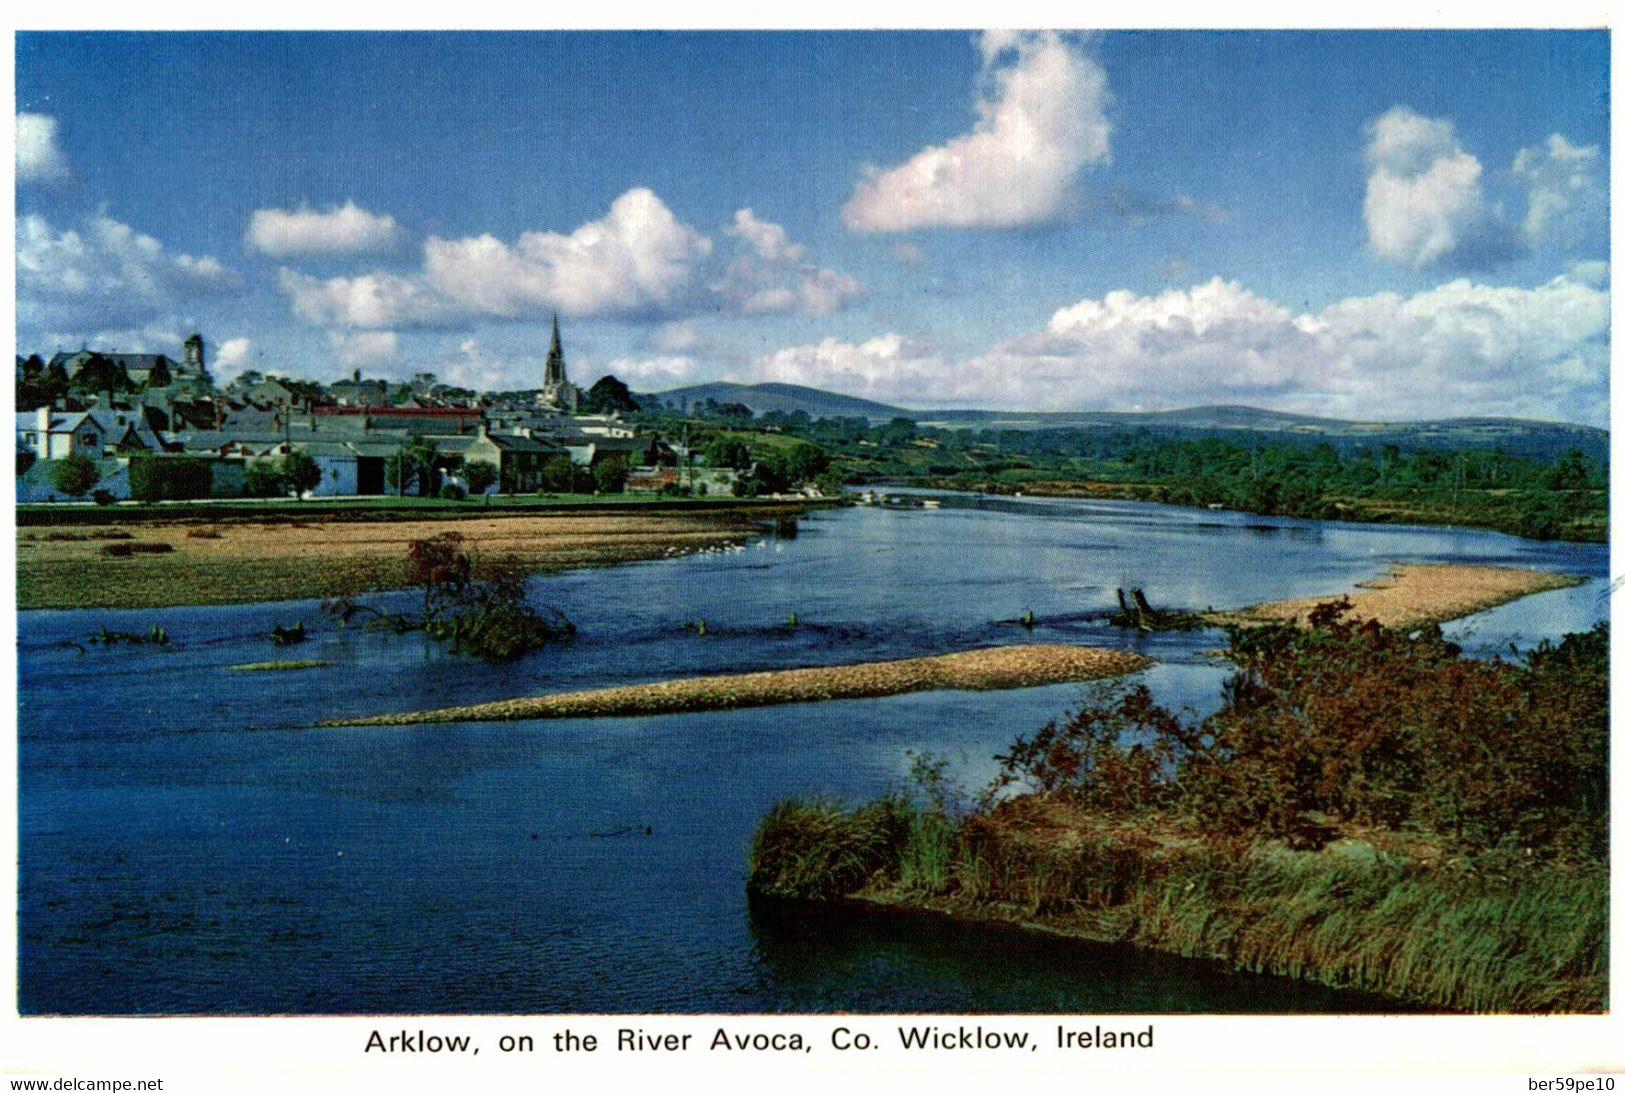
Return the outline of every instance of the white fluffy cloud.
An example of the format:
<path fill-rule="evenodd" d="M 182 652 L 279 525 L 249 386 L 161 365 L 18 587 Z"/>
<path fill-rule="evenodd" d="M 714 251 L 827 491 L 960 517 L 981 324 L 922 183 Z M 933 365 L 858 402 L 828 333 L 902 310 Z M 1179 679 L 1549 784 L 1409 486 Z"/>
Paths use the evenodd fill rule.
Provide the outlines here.
<path fill-rule="evenodd" d="M 1368 171 L 1364 213 L 1371 249 L 1381 258 L 1416 269 L 1431 267 L 1484 268 L 1514 255 L 1517 242 L 1497 211 L 1486 204 L 1481 187 L 1482 164 L 1462 147 L 1449 120 L 1423 117 L 1406 107 L 1398 105 L 1367 124 L 1365 155 Z"/>
<path fill-rule="evenodd" d="M 1111 127 L 1105 113 L 1110 96 L 1103 68 L 1074 43 L 1053 32 L 988 32 L 981 37 L 984 87 L 976 101 L 977 120 L 970 132 L 922 150 L 904 163 L 861 180 L 842 212 L 849 230 L 895 233 L 930 226 L 1007 227 L 1046 222 L 1063 213 L 1080 170 L 1109 159 Z"/>
<path fill-rule="evenodd" d="M 400 237 L 395 220 L 387 214 L 373 213 L 356 205 L 353 200 L 321 212 L 303 206 L 297 210 L 261 209 L 254 212 L 245 236 L 245 244 L 250 248 L 275 257 L 376 254 L 389 251 L 398 245 Z"/>
<path fill-rule="evenodd" d="M 756 359 L 747 378 L 802 383 L 901 404 L 1070 409 L 1158 409 L 1209 403 L 1244 403 L 1284 410 L 1363 419 L 1495 415 L 1607 423 L 1609 294 L 1600 268 L 1577 269 L 1533 289 L 1482 285 L 1463 278 L 1405 298 L 1392 292 L 1341 300 L 1316 313 L 1297 314 L 1226 279 L 1146 297 L 1122 290 L 1059 309 L 1042 332 L 1005 341 L 969 361 L 949 362 L 922 344 L 892 333 L 857 344 L 828 339 L 818 345 L 787 348 Z"/>
<path fill-rule="evenodd" d="M 980 396 L 959 383 L 960 375 L 928 343 L 896 333 L 887 333 L 856 344 L 829 337 L 815 345 L 790 347 L 756 358 L 745 373 L 735 378 L 749 382 L 780 382 L 820 387 L 845 394 L 885 401 L 919 403 L 926 392 L 932 393 L 932 401 L 942 405 Z"/>
<path fill-rule="evenodd" d="M 709 340 L 699 326 L 690 321 L 676 321 L 661 324 L 649 332 L 644 341 L 648 346 L 665 354 L 678 355 L 689 354 L 709 344 Z"/>
<path fill-rule="evenodd" d="M 213 257 L 171 253 L 156 239 L 101 213 L 90 218 L 79 228 L 59 231 L 39 215 L 26 215 L 17 220 L 16 253 L 18 326 L 27 333 L 59 328 L 100 329 L 144 323 L 185 302 L 237 289 L 240 279 Z"/>
<path fill-rule="evenodd" d="M 737 210 L 733 225 L 725 229 L 727 233 L 745 241 L 761 260 L 772 263 L 799 263 L 803 257 L 805 249 L 802 245 L 791 243 L 783 226 L 759 218 L 750 207 Z"/>
<path fill-rule="evenodd" d="M 547 232 L 527 232 L 511 245 L 489 234 L 459 239 L 430 238 L 425 245 L 422 271 L 405 275 L 384 272 L 320 279 L 286 268 L 279 273 L 279 285 L 299 318 L 316 325 L 367 329 L 451 324 L 478 317 L 541 318 L 553 309 L 574 316 L 638 316 L 676 309 L 693 292 L 701 261 L 711 252 L 711 241 L 678 221 L 657 196 L 647 189 L 633 189 L 617 198 L 604 219 L 587 223 L 569 235 Z"/>
<path fill-rule="evenodd" d="M 760 219 L 750 207 L 736 211 L 734 223 L 723 230 L 740 243 L 740 252 L 711 287 L 731 309 L 744 314 L 799 314 L 822 315 L 836 313 L 863 294 L 864 286 L 854 278 L 834 270 L 819 268 L 804 261 L 805 246 L 791 242 L 783 226 Z"/>
<path fill-rule="evenodd" d="M 252 341 L 246 337 L 237 337 L 222 342 L 215 348 L 212 365 L 228 371 L 236 371 L 246 364 L 252 352 Z"/>
<path fill-rule="evenodd" d="M 619 357 L 609 362 L 604 371 L 615 376 L 634 390 L 645 391 L 657 391 L 686 385 L 700 380 L 701 365 L 694 357 L 673 354 L 650 357 Z"/>
<path fill-rule="evenodd" d="M 1529 205 L 1523 228 L 1529 244 L 1537 246 L 1549 240 L 1571 247 L 1595 241 L 1606 242 L 1608 203 L 1600 153 L 1596 146 L 1576 146 L 1556 132 L 1539 145 L 1520 150 L 1513 162 L 1513 175 L 1529 188 Z"/>
<path fill-rule="evenodd" d="M 71 176 L 69 162 L 57 143 L 57 121 L 53 116 L 19 112 L 16 116 L 16 131 L 15 167 L 17 182 L 42 183 L 60 181 Z"/>
<path fill-rule="evenodd" d="M 394 360 L 399 356 L 398 335 L 392 331 L 333 331 L 328 334 L 329 345 L 339 360 L 348 365 L 374 364 Z"/>
<path fill-rule="evenodd" d="M 426 241 L 422 270 L 407 274 L 377 272 L 321 279 L 286 267 L 279 272 L 279 285 L 297 317 L 311 324 L 336 329 L 384 330 L 407 326 L 451 325 L 477 318 L 538 319 L 555 310 L 568 316 L 646 319 L 711 311 L 827 314 L 841 309 L 864 290 L 854 278 L 804 262 L 802 245 L 790 242 L 783 228 L 741 209 L 727 231 L 738 253 L 726 267 L 713 259 L 713 240 L 681 222 L 653 192 L 638 187 L 617 197 L 604 218 L 584 224 L 571 233 L 527 232 L 513 245 L 491 235 Z"/>
<path fill-rule="evenodd" d="M 511 317 L 555 308 L 569 315 L 610 315 L 633 316 L 663 313 L 678 309 L 693 287 L 697 268 L 711 251 L 712 241 L 682 223 L 652 191 L 638 187 L 617 197 L 605 218 L 585 224 L 572 233 L 528 232 L 512 248 L 491 236 L 449 241 L 432 238 L 426 246 L 424 276 L 430 286 L 471 313 Z"/>
<path fill-rule="evenodd" d="M 278 287 L 288 297 L 295 316 L 312 325 L 349 329 L 385 329 L 403 325 L 430 326 L 449 322 L 464 312 L 431 289 L 418 277 L 379 273 L 321 279 L 283 267 L 278 273 Z"/>

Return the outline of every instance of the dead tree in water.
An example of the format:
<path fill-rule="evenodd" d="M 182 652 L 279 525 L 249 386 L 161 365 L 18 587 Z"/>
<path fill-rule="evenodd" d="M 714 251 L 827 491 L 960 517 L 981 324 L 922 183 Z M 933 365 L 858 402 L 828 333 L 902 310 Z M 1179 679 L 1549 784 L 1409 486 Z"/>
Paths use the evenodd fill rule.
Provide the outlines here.
<path fill-rule="evenodd" d="M 1126 596 L 1122 587 L 1116 590 L 1120 611 L 1109 620 L 1113 625 L 1124 628 L 1131 628 L 1146 632 L 1202 629 L 1209 625 L 1201 615 L 1190 612 L 1157 610 L 1150 605 L 1140 587 L 1131 587 Z"/>

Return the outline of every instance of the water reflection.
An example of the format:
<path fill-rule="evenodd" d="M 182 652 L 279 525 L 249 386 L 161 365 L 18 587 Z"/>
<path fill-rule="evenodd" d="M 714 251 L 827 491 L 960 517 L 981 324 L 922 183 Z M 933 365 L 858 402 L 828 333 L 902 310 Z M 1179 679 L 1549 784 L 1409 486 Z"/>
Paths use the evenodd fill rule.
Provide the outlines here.
<path fill-rule="evenodd" d="M 1122 945 L 1064 939 L 997 924 L 967 924 L 924 913 L 855 907 L 817 907 L 753 898 L 749 909 L 751 933 L 760 962 L 763 994 L 796 1009 L 960 1013 L 1385 1013 L 1422 1012 L 1380 998 L 1281 977 L 1232 972 L 1213 962 L 1185 959 Z"/>

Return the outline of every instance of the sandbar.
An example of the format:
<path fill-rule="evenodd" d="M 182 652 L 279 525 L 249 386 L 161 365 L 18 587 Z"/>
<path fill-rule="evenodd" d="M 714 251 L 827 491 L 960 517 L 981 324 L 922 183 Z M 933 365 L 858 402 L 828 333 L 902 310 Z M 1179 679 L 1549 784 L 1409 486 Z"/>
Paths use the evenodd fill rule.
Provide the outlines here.
<path fill-rule="evenodd" d="M 893 695 L 932 689 L 1001 690 L 1100 679 L 1142 670 L 1153 662 L 1145 656 L 1116 650 L 1068 645 L 1028 644 L 981 649 L 933 656 L 835 666 L 798 668 L 731 675 L 718 675 L 514 699 L 465 706 L 321 722 L 319 726 L 411 724 L 653 715 Z"/>
<path fill-rule="evenodd" d="M 1386 576 L 1359 584 L 1347 597 L 1351 604 L 1350 617 L 1402 629 L 1461 618 L 1534 593 L 1578 585 L 1582 578 L 1544 571 L 1481 565 L 1396 563 Z M 1272 622 L 1303 622 L 1315 606 L 1339 599 L 1334 595 L 1262 603 L 1233 611 L 1212 613 L 1204 616 L 1216 625 L 1243 625 Z"/>

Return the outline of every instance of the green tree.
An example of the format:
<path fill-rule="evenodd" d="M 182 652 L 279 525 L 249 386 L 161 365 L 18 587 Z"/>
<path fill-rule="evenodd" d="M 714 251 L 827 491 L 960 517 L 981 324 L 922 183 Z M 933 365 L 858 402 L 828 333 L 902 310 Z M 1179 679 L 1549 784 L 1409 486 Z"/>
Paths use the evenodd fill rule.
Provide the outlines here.
<path fill-rule="evenodd" d="M 465 463 L 463 475 L 467 483 L 470 493 L 482 495 L 497 482 L 499 472 L 495 465 L 481 461 Z"/>
<path fill-rule="evenodd" d="M 1590 484 L 1589 462 L 1583 453 L 1576 449 L 1571 449 L 1547 472 L 1544 483 L 1547 489 L 1558 491 L 1587 488 Z"/>
<path fill-rule="evenodd" d="M 48 404 L 50 400 L 45 395 L 46 366 L 42 358 L 35 354 L 19 362 L 16 378 L 15 394 L 17 410 L 27 412 Z"/>
<path fill-rule="evenodd" d="M 579 408 L 584 412 L 601 414 L 617 412 L 624 413 L 636 413 L 640 408 L 638 402 L 633 398 L 626 384 L 613 375 L 605 375 L 592 385 L 583 398 Z"/>
<path fill-rule="evenodd" d="M 282 495 L 287 488 L 281 472 L 268 460 L 262 459 L 249 462 L 244 469 L 244 496 L 264 498 Z"/>
<path fill-rule="evenodd" d="M 54 487 L 64 493 L 75 497 L 84 496 L 100 479 L 101 475 L 96 463 L 84 454 L 73 453 L 58 462 L 52 471 L 52 482 Z"/>
<path fill-rule="evenodd" d="M 84 363 L 71 379 L 71 389 L 88 394 L 106 394 L 110 403 L 113 393 L 133 391 L 134 386 L 123 366 L 98 353 L 93 353 Z"/>
<path fill-rule="evenodd" d="M 419 437 L 413 439 L 395 455 L 386 460 L 386 476 L 388 484 L 391 488 L 403 493 L 408 485 L 414 485 L 417 496 L 432 497 L 436 494 L 438 471 L 435 462 L 438 452 L 432 441 Z"/>
<path fill-rule="evenodd" d="M 594 464 L 592 470 L 594 488 L 601 493 L 623 493 L 629 469 L 626 458 L 622 456 L 609 456 Z"/>
<path fill-rule="evenodd" d="M 751 493 L 776 493 L 784 491 L 789 487 L 792 476 L 788 469 L 788 458 L 786 454 L 774 449 L 763 453 L 760 459 L 756 461 L 751 478 L 751 483 L 755 488 Z"/>
<path fill-rule="evenodd" d="M 281 475 L 286 484 L 292 489 L 296 498 L 302 497 L 306 492 L 315 488 L 321 483 L 323 476 L 321 469 L 312 457 L 306 453 L 295 450 L 288 453 L 281 461 Z"/>
<path fill-rule="evenodd" d="M 551 493 L 569 493 L 575 484 L 575 475 L 573 463 L 567 455 L 549 457 L 542 465 L 540 473 L 540 484 L 543 491 Z"/>
<path fill-rule="evenodd" d="M 145 389 L 166 388 L 172 383 L 172 377 L 165 358 L 159 357 L 154 366 L 149 372 L 145 385 Z"/>
<path fill-rule="evenodd" d="M 723 434 L 713 437 L 702 450 L 707 466 L 722 468 L 744 469 L 749 467 L 751 462 L 750 451 L 744 441 L 734 436 Z"/>
<path fill-rule="evenodd" d="M 788 449 L 784 457 L 784 471 L 788 479 L 794 482 L 806 482 L 816 478 L 829 467 L 829 455 L 819 446 L 809 443 L 798 443 Z"/>

